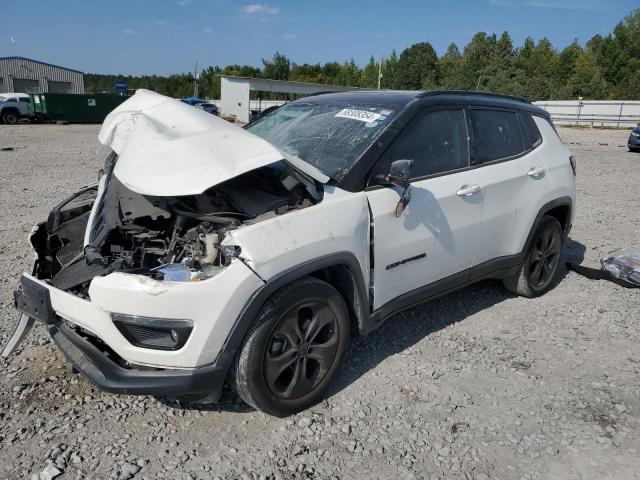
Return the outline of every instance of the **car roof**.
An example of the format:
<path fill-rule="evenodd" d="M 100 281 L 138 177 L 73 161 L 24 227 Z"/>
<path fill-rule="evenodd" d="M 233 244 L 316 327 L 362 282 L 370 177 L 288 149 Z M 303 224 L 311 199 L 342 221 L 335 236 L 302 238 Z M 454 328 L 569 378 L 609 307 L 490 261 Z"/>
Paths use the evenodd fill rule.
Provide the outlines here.
<path fill-rule="evenodd" d="M 8 98 L 22 98 L 27 97 L 30 95 L 22 93 L 16 93 L 12 92 L 10 93 L 0 93 L 0 96 Z"/>
<path fill-rule="evenodd" d="M 393 107 L 402 109 L 411 102 L 419 99 L 421 103 L 434 105 L 446 103 L 479 105 L 508 108 L 528 111 L 532 113 L 547 116 L 547 112 L 523 98 L 504 94 L 457 90 L 413 91 L 401 90 L 354 90 L 348 91 L 325 93 L 320 93 L 305 97 L 297 101 L 321 104 L 341 103 L 370 104 Z"/>
<path fill-rule="evenodd" d="M 454 104 L 494 108 L 503 108 L 522 111 L 548 118 L 550 118 L 549 113 L 545 110 L 523 98 L 504 94 L 468 91 L 432 91 L 424 92 L 420 97 L 421 101 L 428 105 L 449 104 Z"/>

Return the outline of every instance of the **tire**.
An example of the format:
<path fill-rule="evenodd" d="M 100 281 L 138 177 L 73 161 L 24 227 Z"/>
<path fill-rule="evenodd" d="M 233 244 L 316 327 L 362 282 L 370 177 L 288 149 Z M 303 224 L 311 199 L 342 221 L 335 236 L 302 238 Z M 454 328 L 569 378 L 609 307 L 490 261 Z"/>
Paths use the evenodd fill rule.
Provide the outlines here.
<path fill-rule="evenodd" d="M 301 411 L 318 402 L 335 376 L 345 356 L 349 342 L 350 329 L 349 312 L 344 300 L 337 290 L 327 283 L 313 277 L 305 277 L 282 288 L 272 295 L 261 308 L 242 345 L 232 371 L 232 384 L 241 398 L 249 405 L 268 414 L 281 417 Z"/>
<path fill-rule="evenodd" d="M 20 117 L 18 113 L 12 110 L 8 110 L 10 111 L 4 111 L 2 114 L 2 119 L 4 124 L 7 125 L 14 125 L 18 123 Z"/>
<path fill-rule="evenodd" d="M 532 298 L 542 295 L 551 289 L 557 274 L 564 241 L 564 237 L 561 225 L 555 217 L 544 215 L 537 229 L 525 258 L 525 262 L 518 272 L 512 276 L 503 279 L 503 283 L 506 289 L 515 294 L 525 297 Z"/>

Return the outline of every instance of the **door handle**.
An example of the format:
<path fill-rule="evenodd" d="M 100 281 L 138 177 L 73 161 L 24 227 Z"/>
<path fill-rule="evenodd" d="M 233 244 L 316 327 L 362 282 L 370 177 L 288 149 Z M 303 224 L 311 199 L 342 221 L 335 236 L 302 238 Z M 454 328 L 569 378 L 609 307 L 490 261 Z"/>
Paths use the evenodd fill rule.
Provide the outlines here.
<path fill-rule="evenodd" d="M 532 167 L 527 173 L 528 176 L 533 177 L 537 177 L 544 173 L 544 168 L 540 167 Z"/>
<path fill-rule="evenodd" d="M 469 196 L 480 191 L 480 186 L 476 184 L 472 184 L 474 185 L 463 185 L 456 193 L 456 195 L 461 196 Z"/>

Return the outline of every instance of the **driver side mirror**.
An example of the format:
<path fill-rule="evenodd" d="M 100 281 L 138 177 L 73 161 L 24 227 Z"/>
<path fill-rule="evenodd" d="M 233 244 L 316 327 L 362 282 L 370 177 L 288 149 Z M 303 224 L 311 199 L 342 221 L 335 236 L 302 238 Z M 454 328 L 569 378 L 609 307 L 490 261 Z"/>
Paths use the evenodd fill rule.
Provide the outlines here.
<path fill-rule="evenodd" d="M 411 198 L 411 185 L 409 180 L 410 178 L 413 161 L 412 159 L 402 159 L 391 162 L 389 174 L 385 175 L 376 175 L 374 178 L 376 183 L 380 185 L 400 187 L 402 191 L 400 198 L 395 210 L 395 216 L 399 217 L 405 209 Z"/>

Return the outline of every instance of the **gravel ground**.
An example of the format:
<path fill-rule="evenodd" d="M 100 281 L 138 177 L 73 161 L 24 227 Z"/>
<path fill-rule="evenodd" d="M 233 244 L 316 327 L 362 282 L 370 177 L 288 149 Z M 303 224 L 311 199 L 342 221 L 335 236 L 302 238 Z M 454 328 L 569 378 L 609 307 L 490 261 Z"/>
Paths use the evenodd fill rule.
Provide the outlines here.
<path fill-rule="evenodd" d="M 640 367 L 639 292 L 564 271 L 559 285 L 542 298 L 532 300 L 510 296 L 497 281 L 486 281 L 398 315 L 368 337 L 355 339 L 341 376 L 325 401 L 308 411 L 286 419 L 276 419 L 248 409 L 227 391 L 221 404 L 185 408 L 149 397 L 118 396 L 99 392 L 74 372 L 38 325 L 15 356 L 0 362 L 0 478 L 70 478 L 285 479 L 295 478 L 556 479 L 640 479 Z M 14 151 L 0 151 L 0 342 L 5 343 L 17 318 L 11 295 L 20 272 L 30 269 L 31 261 L 25 238 L 32 224 L 44 219 L 50 207 L 82 185 L 93 182 L 107 152 L 97 144 L 97 126 L 20 125 L 0 128 L 0 147 L 14 147 Z M 638 243 L 640 155 L 626 152 L 627 131 L 559 129 L 578 159 L 578 205 L 573 231 L 565 249 L 565 257 L 594 262 L 611 251 Z"/>

